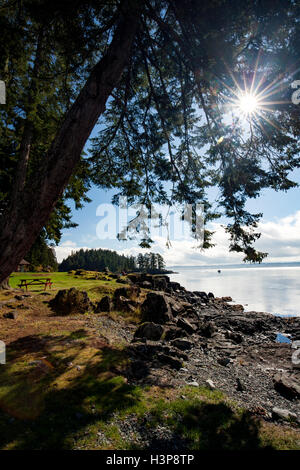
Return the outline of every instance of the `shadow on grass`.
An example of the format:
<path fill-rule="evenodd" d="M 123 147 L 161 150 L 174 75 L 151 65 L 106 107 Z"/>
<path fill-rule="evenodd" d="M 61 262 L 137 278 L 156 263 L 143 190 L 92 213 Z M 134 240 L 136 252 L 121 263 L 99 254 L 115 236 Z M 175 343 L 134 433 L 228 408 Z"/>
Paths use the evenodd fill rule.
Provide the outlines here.
<path fill-rule="evenodd" d="M 146 417 L 143 408 L 143 393 L 141 387 L 127 384 L 124 377 L 132 372 L 132 366 L 128 362 L 128 350 L 120 350 L 107 345 L 99 349 L 91 347 L 86 343 L 85 330 L 78 330 L 67 335 L 29 336 L 12 342 L 7 364 L 0 368 L 0 448 L 45 450 L 50 449 L 75 449 L 77 440 L 82 439 L 94 424 L 97 428 L 103 424 L 109 423 L 115 413 L 125 411 L 127 417 L 141 405 L 140 414 L 141 418 L 135 424 L 136 430 L 142 437 L 142 441 L 149 444 L 141 444 L 139 448 L 146 448 L 157 452 L 185 450 L 270 449 L 261 443 L 259 422 L 247 412 L 234 412 L 216 392 L 202 391 L 198 398 L 193 396 L 189 399 L 151 401 Z M 135 373 L 148 379 L 150 372 L 144 361 L 134 360 Z M 96 437 L 92 438 L 88 435 L 86 439 L 90 448 L 96 445 Z M 28 363 L 24 357 L 32 353 L 37 360 Z M 127 448 L 135 448 L 128 438 Z M 42 358 L 46 351 L 47 360 Z"/>
<path fill-rule="evenodd" d="M 62 345 L 76 339 L 82 339 L 88 336 L 87 330 L 82 329 L 78 329 L 78 330 L 71 332 L 68 336 L 64 335 L 39 335 L 35 334 L 22 337 L 10 343 L 7 349 L 7 355 L 8 353 L 7 361 L 8 363 L 12 361 L 22 357 L 30 353 L 43 352 L 47 352 L 47 350 L 55 346 Z"/>
<path fill-rule="evenodd" d="M 0 448 L 27 449 L 71 449 L 75 447 L 77 438 L 85 431 L 86 427 L 100 421 L 107 422 L 115 412 L 130 408 L 140 401 L 140 388 L 127 385 L 123 377 L 112 372 L 120 370 L 126 360 L 122 352 L 106 346 L 100 350 L 88 349 L 85 344 L 76 343 L 76 351 L 63 347 L 67 341 L 82 337 L 83 331 L 79 330 L 67 336 L 26 337 L 16 341 L 9 358 L 16 360 L 7 363 L 0 371 Z M 56 349 L 47 355 L 47 361 L 39 360 L 23 364 L 21 360 L 21 350 L 24 356 L 27 352 L 44 351 L 45 346 L 59 348 L 59 353 L 65 354 L 58 357 Z M 76 371 L 76 366 L 66 366 L 81 357 L 84 353 L 84 365 L 80 367 L 80 372 Z M 86 356 L 88 350 L 91 356 Z"/>
<path fill-rule="evenodd" d="M 237 414 L 225 403 L 210 403 L 200 402 L 196 404 L 183 404 L 180 409 L 175 412 L 171 418 L 166 417 L 166 413 L 162 413 L 160 409 L 153 409 L 154 417 L 158 412 L 160 417 L 150 424 L 144 420 L 140 422 L 140 433 L 144 435 L 146 430 L 148 444 L 146 450 L 153 452 L 160 452 L 164 453 L 168 452 L 204 450 L 272 450 L 272 445 L 263 445 L 260 435 L 260 424 L 255 418 L 245 411 Z M 131 449 L 141 449 L 140 447 L 133 445 Z M 172 415 L 172 410 L 169 409 L 167 414 Z"/>
<path fill-rule="evenodd" d="M 235 450 L 260 449 L 264 448 L 259 435 L 260 427 L 259 421 L 246 411 L 241 412 L 237 415 L 226 403 L 210 404 L 201 403 L 187 407 L 183 416 L 182 421 L 175 426 L 176 430 L 188 435 L 195 435 L 196 448 L 200 450 L 210 449 L 227 450 L 225 449 Z"/>

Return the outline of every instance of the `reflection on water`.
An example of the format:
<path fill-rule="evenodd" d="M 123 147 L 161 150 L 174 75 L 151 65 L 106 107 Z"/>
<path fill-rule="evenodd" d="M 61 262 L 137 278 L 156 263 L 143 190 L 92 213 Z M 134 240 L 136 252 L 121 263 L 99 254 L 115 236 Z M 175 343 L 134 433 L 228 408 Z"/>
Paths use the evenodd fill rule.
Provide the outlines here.
<path fill-rule="evenodd" d="M 179 282 L 190 291 L 197 290 L 209 292 L 213 292 L 217 297 L 226 296 L 231 296 L 235 302 L 243 304 L 246 311 L 252 310 L 282 315 L 287 315 L 300 316 L 300 265 L 298 263 L 294 265 L 262 265 L 258 266 L 204 267 L 177 267 L 170 268 L 179 273 L 170 275 L 171 280 Z M 220 274 L 217 270 L 221 270 Z"/>

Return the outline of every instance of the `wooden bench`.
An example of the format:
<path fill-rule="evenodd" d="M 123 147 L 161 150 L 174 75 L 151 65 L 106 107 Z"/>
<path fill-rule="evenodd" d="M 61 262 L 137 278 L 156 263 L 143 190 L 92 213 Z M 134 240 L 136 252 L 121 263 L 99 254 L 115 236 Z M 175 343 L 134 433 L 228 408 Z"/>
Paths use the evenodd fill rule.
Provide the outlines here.
<path fill-rule="evenodd" d="M 26 288 L 26 292 L 27 291 L 29 286 L 37 286 L 44 285 L 44 290 L 46 290 L 47 286 L 51 289 L 51 287 L 53 283 L 51 280 L 51 278 L 36 278 L 32 279 L 23 279 L 19 280 L 21 281 L 19 285 L 18 283 L 18 287 L 22 288 Z"/>

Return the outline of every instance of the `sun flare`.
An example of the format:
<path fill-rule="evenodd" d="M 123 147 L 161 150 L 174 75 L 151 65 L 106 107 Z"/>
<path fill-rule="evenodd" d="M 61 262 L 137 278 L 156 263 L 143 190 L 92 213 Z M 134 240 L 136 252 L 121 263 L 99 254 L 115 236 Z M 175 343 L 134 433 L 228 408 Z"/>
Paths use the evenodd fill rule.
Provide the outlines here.
<path fill-rule="evenodd" d="M 246 114 L 251 114 L 255 112 L 257 110 L 258 106 L 258 101 L 254 94 L 247 93 L 242 95 L 239 99 L 239 107 L 242 112 Z"/>

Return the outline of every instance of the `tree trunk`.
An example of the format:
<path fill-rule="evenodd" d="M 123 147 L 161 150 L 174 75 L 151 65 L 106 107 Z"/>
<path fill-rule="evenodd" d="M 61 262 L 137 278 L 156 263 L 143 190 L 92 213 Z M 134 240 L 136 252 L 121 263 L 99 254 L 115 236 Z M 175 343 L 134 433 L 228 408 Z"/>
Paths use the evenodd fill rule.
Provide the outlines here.
<path fill-rule="evenodd" d="M 45 158 L 39 172 L 32 177 L 30 188 L 27 187 L 7 214 L 3 215 L 0 225 L 0 283 L 8 277 L 28 251 L 46 222 L 57 201 L 61 196 L 78 161 L 84 146 L 99 117 L 104 111 L 107 100 L 113 90 L 118 83 L 129 58 L 132 44 L 139 22 L 143 2 L 132 0 L 124 0 L 122 7 L 122 16 L 111 43 L 106 53 L 94 68 L 82 90 L 66 116 Z"/>
<path fill-rule="evenodd" d="M 9 277 L 8 277 L 1 282 L 0 283 L 0 290 L 10 289 L 9 282 Z"/>

